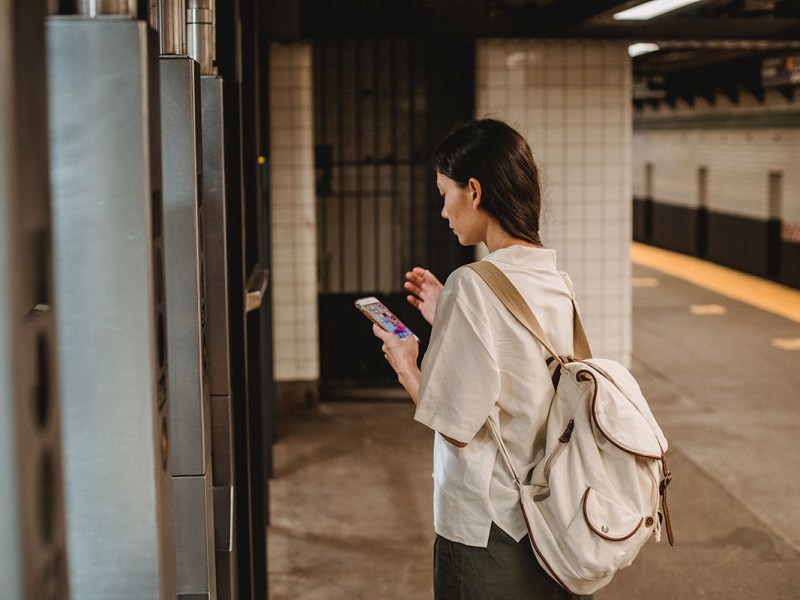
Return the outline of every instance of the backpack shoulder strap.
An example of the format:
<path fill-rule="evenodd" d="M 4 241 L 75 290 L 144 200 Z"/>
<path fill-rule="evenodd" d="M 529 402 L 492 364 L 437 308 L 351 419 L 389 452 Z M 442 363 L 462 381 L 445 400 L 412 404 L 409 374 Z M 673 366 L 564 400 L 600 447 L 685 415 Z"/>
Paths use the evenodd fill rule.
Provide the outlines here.
<path fill-rule="evenodd" d="M 573 347 L 574 357 L 579 360 L 587 359 L 592 357 L 592 353 L 585 330 L 582 323 L 577 305 L 573 286 L 571 280 L 565 273 L 560 273 L 570 293 L 573 307 Z"/>
<path fill-rule="evenodd" d="M 482 260 L 468 265 L 479 275 L 518 321 L 529 330 L 534 337 L 544 346 L 547 351 L 563 365 L 563 360 L 557 352 L 547 336 L 527 303 L 505 274 L 495 265 L 489 261 Z"/>
<path fill-rule="evenodd" d="M 483 260 L 468 265 L 484 280 L 501 301 L 520 323 L 528 329 L 531 333 L 560 364 L 564 365 L 564 362 L 545 333 L 530 307 L 510 280 L 498 267 L 489 261 Z M 591 358 L 591 352 L 581 320 L 574 299 L 572 288 L 567 279 L 564 279 L 570 291 L 573 307 L 573 342 L 575 358 L 582 359 Z"/>

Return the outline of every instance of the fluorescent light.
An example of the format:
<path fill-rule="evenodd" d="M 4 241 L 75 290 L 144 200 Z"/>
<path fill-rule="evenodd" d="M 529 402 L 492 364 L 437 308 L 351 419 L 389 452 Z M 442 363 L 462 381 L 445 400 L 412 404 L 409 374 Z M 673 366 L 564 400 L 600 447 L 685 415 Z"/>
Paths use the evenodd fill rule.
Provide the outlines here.
<path fill-rule="evenodd" d="M 652 18 L 697 2 L 701 0 L 653 0 L 617 13 L 613 15 L 615 20 L 647 20 Z"/>
<path fill-rule="evenodd" d="M 661 48 L 657 44 L 653 43 L 636 43 L 628 46 L 628 53 L 630 57 L 634 57 L 651 52 L 657 51 Z"/>

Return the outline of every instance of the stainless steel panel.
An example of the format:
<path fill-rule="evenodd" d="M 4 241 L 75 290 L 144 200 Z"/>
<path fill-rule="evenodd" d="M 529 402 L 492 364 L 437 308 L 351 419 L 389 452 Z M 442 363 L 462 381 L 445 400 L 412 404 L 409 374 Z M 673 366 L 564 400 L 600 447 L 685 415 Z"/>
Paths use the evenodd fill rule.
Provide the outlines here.
<path fill-rule="evenodd" d="M 218 77 L 201 77 L 202 125 L 204 242 L 207 286 L 206 293 L 206 329 L 208 376 L 211 395 L 230 395 L 228 283 L 227 273 L 226 204 L 224 173 L 223 81 Z"/>
<path fill-rule="evenodd" d="M 215 550 L 218 552 L 233 552 L 234 532 L 233 526 L 234 522 L 234 491 L 232 486 L 213 486 L 213 490 L 215 521 L 214 529 L 215 539 Z"/>
<path fill-rule="evenodd" d="M 164 220 L 167 311 L 167 337 L 170 360 L 169 384 L 172 413 L 172 443 L 173 479 L 176 507 L 175 525 L 177 557 L 176 591 L 179 598 L 216 597 L 214 549 L 211 453 L 210 398 L 206 371 L 205 316 L 204 209 L 201 191 L 202 163 L 201 147 L 199 69 L 196 62 L 186 57 L 166 56 L 161 58 L 162 144 L 164 179 Z"/>
<path fill-rule="evenodd" d="M 212 432 L 212 442 L 213 450 L 212 454 L 213 480 L 214 485 L 226 485 L 230 486 L 234 484 L 234 454 L 232 430 L 233 423 L 232 400 L 231 396 L 211 396 Z"/>
<path fill-rule="evenodd" d="M 44 1 L 20 3 L 0 0 L 0 595 L 5 600 L 69 598 L 67 577 L 61 454 L 56 339 L 52 306 L 51 235 L 47 146 L 46 89 Z"/>
<path fill-rule="evenodd" d="M 208 379 L 211 398 L 211 430 L 212 482 L 214 486 L 214 524 L 216 545 L 215 564 L 218 600 L 236 599 L 235 551 L 232 543 L 233 521 L 231 500 L 233 493 L 234 470 L 229 345 L 229 330 L 226 221 L 226 204 L 224 172 L 223 83 L 220 77 L 201 77 L 203 176 L 204 252 L 206 270 L 206 328 Z M 219 489 L 227 490 L 227 494 L 220 495 Z"/>
<path fill-rule="evenodd" d="M 162 128 L 165 270 L 167 306 L 167 344 L 170 361 L 168 383 L 171 406 L 171 444 L 173 476 L 205 475 L 211 457 L 209 396 L 205 370 L 206 359 L 204 334 L 205 300 L 202 197 L 200 191 L 202 167 L 201 156 L 199 78 L 197 62 L 185 57 L 162 57 L 160 61 Z"/>
<path fill-rule="evenodd" d="M 168 404 L 163 377 L 167 365 L 163 339 L 160 220 L 160 153 L 156 38 L 146 23 L 122 19 L 49 18 L 47 28 L 49 102 L 54 249 L 61 382 L 70 584 L 73 598 L 84 600 L 174 598 L 174 536 L 172 524 L 172 487 L 168 439 Z"/>
<path fill-rule="evenodd" d="M 217 600 L 232 600 L 238 597 L 236 570 L 235 536 L 234 491 L 233 486 L 213 486 L 214 507 L 215 553 L 217 589 Z"/>
<path fill-rule="evenodd" d="M 173 477 L 175 500 L 175 527 L 177 558 L 176 591 L 179 597 L 184 594 L 205 594 L 212 600 L 216 598 L 214 515 L 211 473 L 201 476 Z"/>

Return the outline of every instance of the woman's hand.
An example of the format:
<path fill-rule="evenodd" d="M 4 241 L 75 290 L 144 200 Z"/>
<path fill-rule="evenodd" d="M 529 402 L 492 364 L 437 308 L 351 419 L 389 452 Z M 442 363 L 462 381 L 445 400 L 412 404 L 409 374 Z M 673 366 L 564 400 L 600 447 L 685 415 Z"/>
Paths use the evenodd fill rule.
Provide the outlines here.
<path fill-rule="evenodd" d="M 377 325 L 373 325 L 373 334 L 383 342 L 382 349 L 384 356 L 397 374 L 399 381 L 410 395 L 416 405 L 420 379 L 420 371 L 417 365 L 417 360 L 419 352 L 419 344 L 415 336 L 408 336 L 402 339 L 393 334 L 386 331 Z"/>
<path fill-rule="evenodd" d="M 407 282 L 403 285 L 407 291 L 412 292 L 407 297 L 407 301 L 413 306 L 419 310 L 425 320 L 432 325 L 434 319 L 437 301 L 443 287 L 442 283 L 429 271 L 420 267 L 414 267 L 412 270 L 406 273 Z"/>

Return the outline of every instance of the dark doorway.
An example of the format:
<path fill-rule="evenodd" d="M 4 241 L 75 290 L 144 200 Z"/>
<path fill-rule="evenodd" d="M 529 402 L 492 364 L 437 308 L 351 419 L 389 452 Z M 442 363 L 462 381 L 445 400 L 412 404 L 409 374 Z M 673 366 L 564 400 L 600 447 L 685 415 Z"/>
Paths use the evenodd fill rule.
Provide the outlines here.
<path fill-rule="evenodd" d="M 413 310 L 407 310 L 402 286 L 405 272 L 416 264 L 430 269 L 443 281 L 453 269 L 471 260 L 473 249 L 460 247 L 440 217 L 441 206 L 429 160 L 435 146 L 454 124 L 474 115 L 474 46 L 473 42 L 392 39 L 386 40 L 317 40 L 314 49 L 314 96 L 319 248 L 319 288 L 321 380 L 325 388 L 347 385 L 371 386 L 395 383 L 397 379 L 378 351 L 366 320 L 352 306 L 356 297 L 376 295 L 403 319 L 425 341 L 429 329 Z"/>

